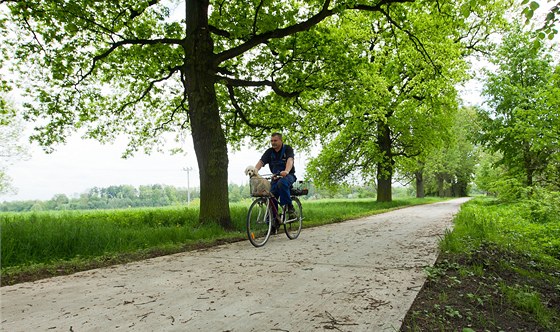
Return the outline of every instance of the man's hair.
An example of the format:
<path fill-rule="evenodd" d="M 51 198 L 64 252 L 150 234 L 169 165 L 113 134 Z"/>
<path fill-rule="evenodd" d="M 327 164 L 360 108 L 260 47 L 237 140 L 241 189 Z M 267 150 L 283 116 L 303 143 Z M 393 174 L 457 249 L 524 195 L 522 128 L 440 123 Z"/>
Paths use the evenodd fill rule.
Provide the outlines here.
<path fill-rule="evenodd" d="M 279 140 L 282 140 L 282 134 L 277 132 L 275 132 L 270 136 L 273 137 L 275 136 L 281 139 Z"/>

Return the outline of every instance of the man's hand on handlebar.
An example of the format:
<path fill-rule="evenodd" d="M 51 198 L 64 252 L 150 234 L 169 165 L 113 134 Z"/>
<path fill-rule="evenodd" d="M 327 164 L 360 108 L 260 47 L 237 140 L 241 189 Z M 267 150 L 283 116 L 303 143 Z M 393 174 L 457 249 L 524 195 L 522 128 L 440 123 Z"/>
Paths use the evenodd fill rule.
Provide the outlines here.
<path fill-rule="evenodd" d="M 283 172 L 277 173 L 272 174 L 272 176 L 271 180 L 274 181 L 278 180 L 284 177 L 282 174 L 284 173 L 285 175 L 285 171 L 281 171 Z"/>

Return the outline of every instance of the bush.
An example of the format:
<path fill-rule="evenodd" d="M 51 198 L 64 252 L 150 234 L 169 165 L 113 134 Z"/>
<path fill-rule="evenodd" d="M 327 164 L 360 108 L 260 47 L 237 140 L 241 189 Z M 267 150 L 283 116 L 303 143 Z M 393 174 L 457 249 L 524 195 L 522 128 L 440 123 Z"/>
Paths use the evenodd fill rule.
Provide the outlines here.
<path fill-rule="evenodd" d="M 528 217 L 534 222 L 543 223 L 556 222 L 560 222 L 560 192 L 548 191 L 542 188 L 533 188 L 531 195 L 523 203 L 529 213 Z"/>

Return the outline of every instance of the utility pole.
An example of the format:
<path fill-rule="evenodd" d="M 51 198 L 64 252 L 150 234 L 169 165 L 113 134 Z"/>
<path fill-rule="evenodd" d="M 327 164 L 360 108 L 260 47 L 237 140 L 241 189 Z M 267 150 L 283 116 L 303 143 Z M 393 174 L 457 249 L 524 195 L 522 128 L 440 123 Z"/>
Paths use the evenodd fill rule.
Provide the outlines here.
<path fill-rule="evenodd" d="M 189 206 L 190 204 L 190 171 L 194 170 L 190 167 L 186 167 L 182 169 L 187 172 L 187 202 Z"/>

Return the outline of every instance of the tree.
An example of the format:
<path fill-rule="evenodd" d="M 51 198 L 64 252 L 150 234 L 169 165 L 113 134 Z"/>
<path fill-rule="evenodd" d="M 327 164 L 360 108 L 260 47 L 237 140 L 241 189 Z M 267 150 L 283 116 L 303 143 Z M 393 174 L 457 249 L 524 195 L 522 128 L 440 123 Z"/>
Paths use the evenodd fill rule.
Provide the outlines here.
<path fill-rule="evenodd" d="M 500 157 L 499 154 L 492 154 L 482 151 L 480 155 L 479 163 L 476 168 L 475 183 L 478 189 L 483 191 L 488 195 L 495 195 L 499 192 L 497 184 L 498 181 L 507 177 L 507 173 L 503 166 L 499 164 Z"/>
<path fill-rule="evenodd" d="M 482 132 L 477 140 L 493 152 L 499 152 L 502 156 L 501 163 L 505 165 L 509 173 L 519 175 L 525 186 L 533 186 L 537 178 L 544 183 L 555 180 L 541 177 L 551 165 L 558 165 L 560 126 L 558 102 L 558 67 L 554 68 L 551 55 L 547 53 L 543 44 L 534 44 L 532 33 L 523 31 L 516 25 L 504 38 L 502 44 L 491 59 L 496 68 L 487 72 L 483 93 L 487 98 L 487 107 L 480 110 Z"/>
<path fill-rule="evenodd" d="M 12 190 L 11 183 L 11 179 L 6 173 L 7 167 L 16 159 L 25 155 L 25 150 L 19 142 L 21 136 L 22 128 L 20 120 L 17 116 L 15 107 L 9 101 L 6 97 L 11 88 L 8 84 L 8 81 L 4 79 L 3 74 L 4 61 L 8 59 L 0 58 L 0 86 L 0 194 Z M 0 19 L 0 30 L 5 30 L 5 22 Z M 0 50 L 3 50 L 1 45 Z"/>
<path fill-rule="evenodd" d="M 377 183 L 377 201 L 391 201 L 391 184 L 394 173 L 405 164 L 403 160 L 426 153 L 445 138 L 457 109 L 455 84 L 465 77 L 466 66 L 463 61 L 465 55 L 482 46 L 483 42 L 494 29 L 504 10 L 504 3 L 498 3 L 490 15 L 481 8 L 472 9 L 476 12 L 475 20 L 465 19 L 471 13 L 462 14 L 466 4 L 454 3 L 440 7 L 432 3 L 417 2 L 406 7 L 406 23 L 395 28 L 391 24 L 391 17 L 381 17 L 374 20 L 358 20 L 358 22 L 375 22 L 366 35 L 360 28 L 357 33 L 346 32 L 344 39 L 354 38 L 361 48 L 340 41 L 349 50 L 355 50 L 352 80 L 337 92 L 338 96 L 328 99 L 336 101 L 333 112 L 313 119 L 323 134 L 323 149 L 318 157 L 310 163 L 308 170 L 317 182 L 322 184 L 364 177 Z"/>
<path fill-rule="evenodd" d="M 20 38 L 15 41 L 17 62 L 24 78 L 35 79 L 27 91 L 36 101 L 27 105 L 27 118 L 45 122 L 32 138 L 47 147 L 64 142 L 68 134 L 80 127 L 89 137 L 108 142 L 120 132 L 130 136 L 130 153 L 161 141 L 161 133 L 191 131 L 200 172 L 201 194 L 200 221 L 214 220 L 226 227 L 231 227 L 227 193 L 227 142 L 240 142 L 247 127 L 261 135 L 272 128 L 281 128 L 294 120 L 295 115 L 280 117 L 271 111 L 255 114 L 242 106 L 260 105 L 256 110 L 275 105 L 280 110 L 290 109 L 277 98 L 294 98 L 302 94 L 307 85 L 306 78 L 320 70 L 322 63 L 308 62 L 306 52 L 316 55 L 310 47 L 314 41 L 320 43 L 321 34 L 319 24 L 348 10 L 381 12 L 395 24 L 407 19 L 403 16 L 392 16 L 392 8 L 409 0 L 383 0 L 377 3 L 327 0 L 281 2 L 185 0 L 185 20 L 169 21 L 169 8 L 158 1 L 97 1 L 89 0 L 62 2 L 54 0 L 30 1 L 2 0 L 9 12 L 9 18 L 17 27 L 18 31 L 9 36 Z"/>
<path fill-rule="evenodd" d="M 462 107 L 456 113 L 448 112 L 451 120 L 447 131 L 439 131 L 444 139 L 431 146 L 424 149 L 423 153 L 415 158 L 410 158 L 407 163 L 400 168 L 405 178 L 411 178 L 415 180 L 417 197 L 424 197 L 425 193 L 432 195 L 445 196 L 454 196 L 458 197 L 467 196 L 469 185 L 472 181 L 475 170 L 475 166 L 478 161 L 478 153 L 473 143 L 473 134 L 476 130 L 476 118 L 477 114 L 474 109 Z"/>

